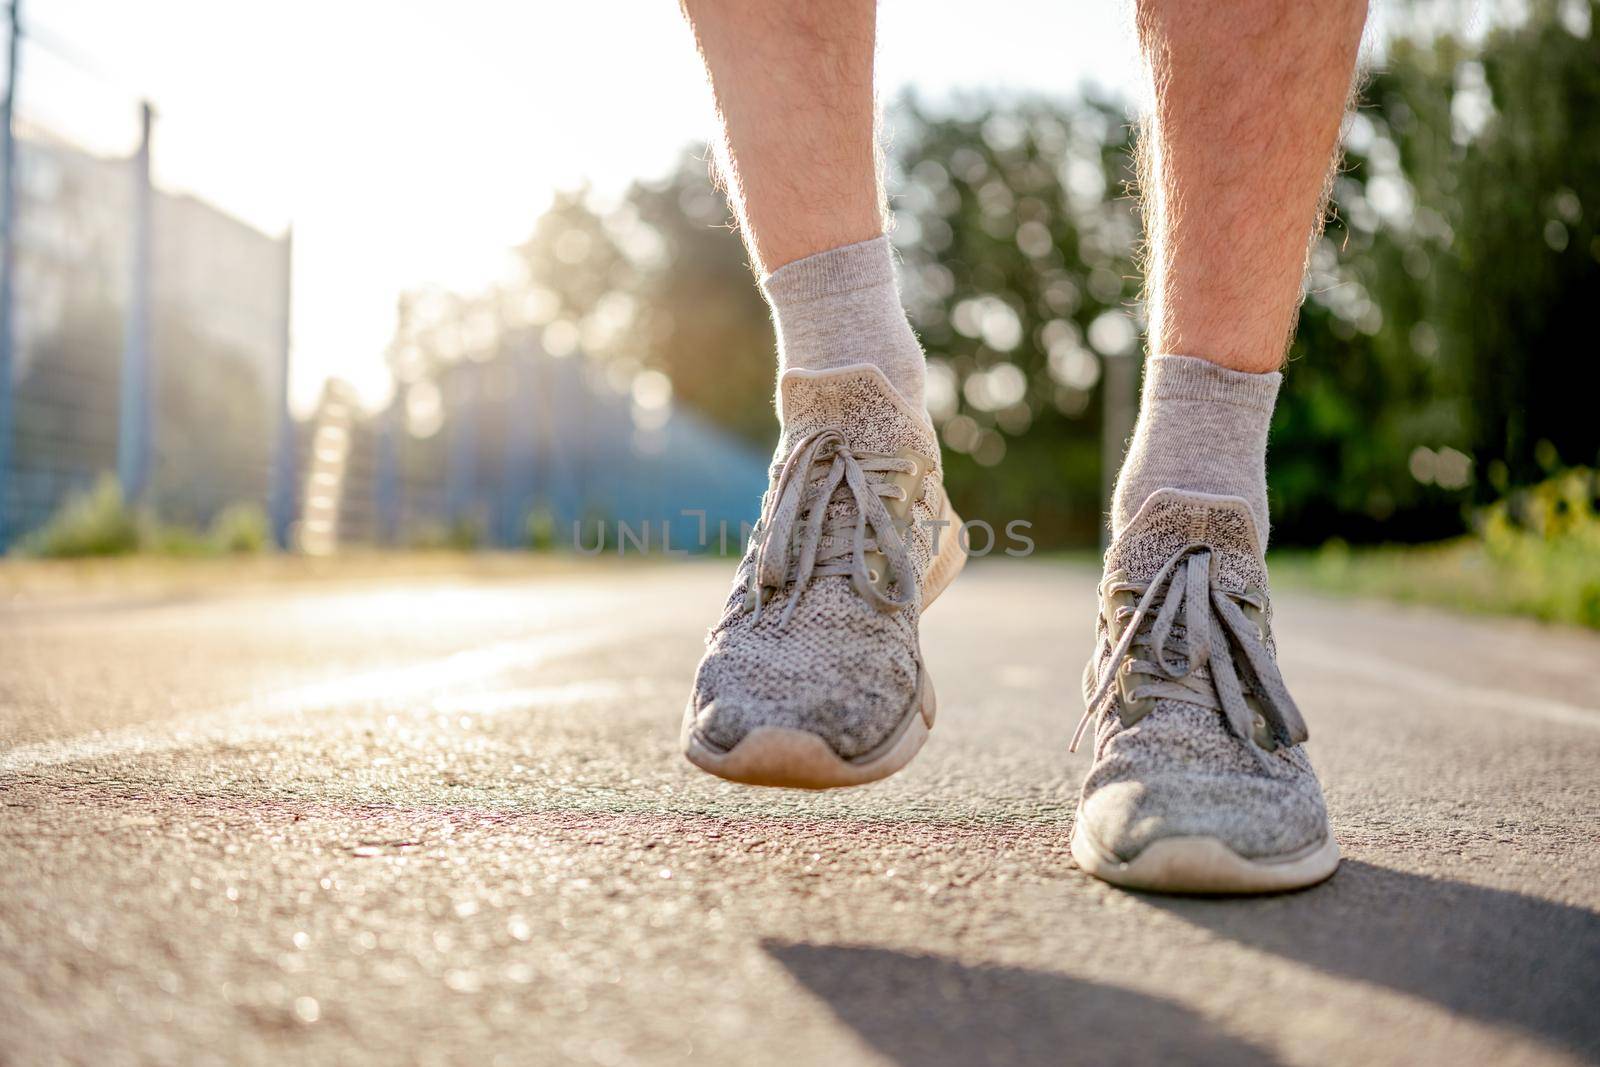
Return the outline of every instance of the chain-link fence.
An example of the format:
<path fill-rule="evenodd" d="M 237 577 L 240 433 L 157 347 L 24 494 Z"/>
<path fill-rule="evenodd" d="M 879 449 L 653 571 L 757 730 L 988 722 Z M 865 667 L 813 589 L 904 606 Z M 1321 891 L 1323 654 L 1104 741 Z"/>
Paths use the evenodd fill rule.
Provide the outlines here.
<path fill-rule="evenodd" d="M 342 542 L 415 546 L 553 547 L 583 551 L 735 551 L 753 521 L 766 478 L 765 460 L 743 443 L 688 411 L 611 387 L 599 365 L 579 355 L 551 356 L 531 332 L 513 333 L 420 381 L 402 386 L 384 410 L 362 414 L 349 387 L 332 382 L 299 438 L 304 473 L 297 503 L 303 516 L 297 539 L 307 552 L 325 552 Z"/>
<path fill-rule="evenodd" d="M 165 523 L 201 529 L 232 504 L 249 503 L 265 511 L 273 492 L 276 443 L 288 430 L 285 405 L 291 243 L 190 193 L 158 187 L 152 180 L 152 159 L 159 150 L 162 120 L 151 107 L 80 63 L 66 50 L 13 28 L 4 160 L 5 326 L 0 344 L 0 548 L 23 544 L 71 502 L 114 473 L 127 504 Z"/>
<path fill-rule="evenodd" d="M 617 544 L 621 524 L 630 534 L 629 547 L 730 549 L 753 517 L 765 480 L 765 458 L 669 399 L 610 382 L 600 366 L 578 353 L 551 355 L 532 334 L 509 329 L 398 387 L 381 411 L 364 410 L 353 388 L 330 381 L 314 410 L 294 419 L 288 404 L 293 254 L 289 230 L 243 220 L 206 197 L 168 187 L 160 179 L 168 137 L 182 155 L 208 139 L 204 123 L 172 118 L 23 26 L 7 164 L 14 186 L 3 230 L 11 261 L 7 372 L 0 376 L 0 550 L 46 550 L 43 536 L 85 499 L 115 499 L 126 526 L 190 544 L 222 519 L 253 515 L 263 541 L 322 554 L 346 543 L 453 547 Z"/>

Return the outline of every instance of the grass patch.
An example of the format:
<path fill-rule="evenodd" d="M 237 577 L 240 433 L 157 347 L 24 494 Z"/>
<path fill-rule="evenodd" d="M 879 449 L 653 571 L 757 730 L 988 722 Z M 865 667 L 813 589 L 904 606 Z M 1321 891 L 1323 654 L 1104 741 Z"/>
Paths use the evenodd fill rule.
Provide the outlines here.
<path fill-rule="evenodd" d="M 184 558 L 257 554 L 271 547 L 268 518 L 260 506 L 249 503 L 234 504 L 220 512 L 206 531 L 158 521 L 154 516 L 125 502 L 116 478 L 106 474 L 90 490 L 69 498 L 44 526 L 22 539 L 16 550 L 22 556 L 60 560 L 105 558 L 140 554 Z"/>
<path fill-rule="evenodd" d="M 1474 612 L 1516 615 L 1600 629 L 1600 479 L 1593 471 L 1576 468 L 1485 509 L 1472 535 L 1443 543 L 1417 546 L 1350 547 L 1336 540 L 1315 551 L 1273 553 L 1272 565 L 1274 581 L 1345 595 L 1380 597 Z"/>

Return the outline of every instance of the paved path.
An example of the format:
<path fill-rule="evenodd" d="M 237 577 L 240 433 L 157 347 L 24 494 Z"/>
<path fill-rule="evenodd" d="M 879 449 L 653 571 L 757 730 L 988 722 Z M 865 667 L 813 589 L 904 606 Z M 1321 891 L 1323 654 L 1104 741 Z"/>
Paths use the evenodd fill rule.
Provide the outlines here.
<path fill-rule="evenodd" d="M 1278 609 L 1285 673 L 1301 698 L 1347 861 L 1331 884 L 1263 901 L 1172 899 L 1114 891 L 1074 869 L 1065 844 L 1084 755 L 1065 755 L 1092 612 L 1093 575 L 1062 564 L 977 564 L 926 620 L 925 645 L 942 698 L 939 728 L 909 771 L 875 788 L 821 795 L 739 789 L 696 773 L 675 752 L 679 714 L 703 630 L 723 595 L 726 567 L 700 564 L 617 566 L 523 582 L 428 581 L 409 588 L 319 586 L 186 598 L 12 604 L 0 618 L 0 1063 L 879 1063 L 1507 1064 L 1593 1062 L 1600 1045 L 1600 637 L 1523 625 L 1284 596 Z"/>

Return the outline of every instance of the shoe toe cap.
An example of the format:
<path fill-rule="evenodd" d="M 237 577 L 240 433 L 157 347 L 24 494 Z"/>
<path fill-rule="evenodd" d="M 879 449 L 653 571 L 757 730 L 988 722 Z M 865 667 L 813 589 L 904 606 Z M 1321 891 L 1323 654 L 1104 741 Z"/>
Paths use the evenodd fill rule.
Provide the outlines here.
<path fill-rule="evenodd" d="M 865 755 L 889 738 L 899 723 L 909 700 L 892 713 L 882 701 L 866 702 L 859 693 L 847 700 L 822 694 L 777 700 L 759 698 L 747 693 L 724 693 L 714 696 L 698 708 L 694 716 L 695 730 L 700 737 L 726 752 L 732 750 L 753 731 L 761 727 L 778 727 L 804 731 L 821 737 L 841 758 L 852 759 Z"/>
<path fill-rule="evenodd" d="M 760 726 L 784 727 L 816 734 L 845 760 L 865 755 L 890 738 L 916 704 L 921 671 L 914 614 L 881 614 L 863 603 L 845 578 L 827 577 L 808 590 L 795 616 L 786 626 L 779 622 L 783 605 L 774 602 L 758 622 L 745 616 L 715 634 L 697 673 L 692 699 L 695 729 L 702 739 L 727 752 Z"/>
<path fill-rule="evenodd" d="M 1077 817 L 1097 847 L 1129 862 L 1157 839 L 1200 836 L 1215 838 L 1246 859 L 1264 859 L 1288 856 L 1320 844 L 1327 836 L 1327 815 L 1316 780 L 1282 779 L 1262 775 L 1167 773 L 1142 779 L 1104 783 L 1083 798 Z"/>

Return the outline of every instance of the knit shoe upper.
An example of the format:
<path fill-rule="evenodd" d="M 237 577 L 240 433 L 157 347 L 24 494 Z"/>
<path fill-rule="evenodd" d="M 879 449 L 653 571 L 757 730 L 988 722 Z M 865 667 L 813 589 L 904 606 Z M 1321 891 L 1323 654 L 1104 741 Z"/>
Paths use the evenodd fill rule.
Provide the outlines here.
<path fill-rule="evenodd" d="M 865 365 L 824 372 L 791 369 L 779 381 L 781 433 L 761 514 L 719 621 L 711 630 L 690 698 L 695 731 L 704 742 L 729 751 L 757 726 L 791 727 L 818 735 L 845 760 L 863 756 L 887 740 L 916 708 L 921 664 L 918 630 L 923 584 L 937 550 L 934 538 L 955 538 L 956 531 L 934 527 L 943 509 L 942 473 L 936 437 L 926 418 L 897 393 L 878 369 Z"/>
<path fill-rule="evenodd" d="M 1321 789 L 1301 745 L 1307 729 L 1277 670 L 1265 565 L 1253 518 L 1245 500 L 1165 489 L 1153 493 L 1107 551 L 1097 629 L 1097 647 L 1083 678 L 1087 708 L 1080 733 L 1092 722 L 1095 734 L 1094 759 L 1077 813 L 1082 829 L 1101 850 L 1128 862 L 1160 838 L 1197 836 L 1216 838 L 1247 860 L 1287 857 L 1325 842 L 1329 829 Z"/>

